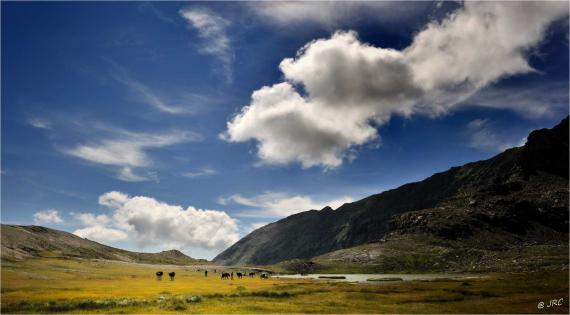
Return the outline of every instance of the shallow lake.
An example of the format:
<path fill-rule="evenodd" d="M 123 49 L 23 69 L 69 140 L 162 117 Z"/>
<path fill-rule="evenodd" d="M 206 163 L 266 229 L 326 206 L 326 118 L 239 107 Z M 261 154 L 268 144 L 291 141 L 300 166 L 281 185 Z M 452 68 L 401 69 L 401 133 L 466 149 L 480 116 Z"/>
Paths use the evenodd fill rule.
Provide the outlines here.
<path fill-rule="evenodd" d="M 367 279 L 380 279 L 399 278 L 404 281 L 423 280 L 448 279 L 460 279 L 477 278 L 481 276 L 470 274 L 313 274 L 303 275 L 297 274 L 295 275 L 278 275 L 273 277 L 277 278 L 294 279 L 313 279 L 325 281 L 357 282 L 374 284 L 383 283 L 390 283 L 390 281 L 367 281 Z M 341 276 L 345 277 L 345 279 L 318 278 L 321 277 L 338 277 Z"/>

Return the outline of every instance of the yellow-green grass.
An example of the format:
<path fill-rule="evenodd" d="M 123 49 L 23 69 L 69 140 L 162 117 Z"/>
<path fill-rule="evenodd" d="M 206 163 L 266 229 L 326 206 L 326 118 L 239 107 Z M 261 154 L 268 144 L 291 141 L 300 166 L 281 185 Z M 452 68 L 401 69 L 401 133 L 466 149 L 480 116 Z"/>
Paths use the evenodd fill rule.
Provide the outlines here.
<path fill-rule="evenodd" d="M 258 277 L 222 281 L 218 275 L 210 271 L 208 279 L 194 269 L 201 267 L 160 266 L 104 261 L 70 260 L 44 258 L 13 262 L 2 262 L 2 313 L 241 313 L 568 313 L 568 271 L 544 273 L 514 274 L 494 274 L 467 280 L 448 280 L 361 284 L 288 279 L 275 279 L 263 280 Z M 538 302 L 564 298 L 564 306 L 541 310 L 537 309 Z M 154 274 L 157 270 L 177 272 L 176 279 L 171 282 L 165 274 L 162 281 L 157 281 Z"/>

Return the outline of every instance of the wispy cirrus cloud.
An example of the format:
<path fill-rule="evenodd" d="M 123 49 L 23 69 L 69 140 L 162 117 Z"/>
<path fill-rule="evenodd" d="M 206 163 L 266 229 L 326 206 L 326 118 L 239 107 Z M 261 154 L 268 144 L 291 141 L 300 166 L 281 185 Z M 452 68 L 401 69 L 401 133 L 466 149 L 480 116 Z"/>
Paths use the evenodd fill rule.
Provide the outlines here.
<path fill-rule="evenodd" d="M 183 106 L 170 104 L 162 97 L 152 89 L 140 81 L 132 77 L 125 68 L 113 62 L 109 61 L 114 70 L 112 74 L 113 78 L 128 88 L 136 98 L 155 109 L 161 112 L 169 114 L 186 114 L 193 113 L 193 106 L 189 106 L 189 103 Z"/>
<path fill-rule="evenodd" d="M 382 21 L 399 21 L 414 16 L 419 12 L 432 4 L 428 3 L 414 3 L 414 5 L 403 5 L 398 1 L 263 1 L 261 2 L 247 2 L 246 4 L 250 10 L 269 24 L 274 24 L 281 27 L 286 26 L 297 26 L 301 25 L 314 24 L 328 28 L 338 27 L 346 22 L 351 22 L 361 19 L 365 16 L 372 16 L 376 19 Z"/>
<path fill-rule="evenodd" d="M 521 146 L 526 142 L 526 138 L 512 140 L 512 136 L 505 136 L 496 130 L 488 119 L 483 119 L 479 118 L 471 121 L 466 125 L 469 133 L 469 139 L 468 146 L 480 150 L 496 152 L 500 152 L 512 147 Z"/>
<path fill-rule="evenodd" d="M 206 177 L 212 176 L 218 174 L 218 171 L 214 169 L 210 168 L 203 168 L 195 171 L 191 171 L 183 173 L 182 176 L 189 178 L 193 178 Z"/>
<path fill-rule="evenodd" d="M 152 2 L 142 2 L 137 8 L 142 12 L 148 12 L 152 13 L 155 17 L 162 21 L 176 25 L 177 23 L 174 19 L 155 6 Z"/>
<path fill-rule="evenodd" d="M 569 95 L 569 87 L 567 82 L 547 82 L 535 84 L 528 86 L 506 87 L 490 87 L 482 90 L 463 102 L 468 106 L 476 106 L 500 109 L 510 109 L 529 119 L 533 119 L 545 117 L 552 117 L 568 111 Z"/>
<path fill-rule="evenodd" d="M 173 131 L 166 133 L 138 133 L 120 129 L 110 129 L 111 133 L 106 138 L 77 145 L 73 147 L 63 149 L 63 152 L 69 155 L 92 163 L 109 166 L 116 167 L 116 178 L 120 180 L 133 182 L 155 180 L 156 176 L 151 171 L 144 174 L 137 174 L 134 170 L 150 167 L 153 163 L 152 159 L 148 156 L 147 151 L 153 149 L 157 149 L 183 143 L 200 141 L 202 138 L 199 134 L 187 131 Z"/>
<path fill-rule="evenodd" d="M 256 223 L 252 223 L 251 226 L 253 230 L 260 228 L 268 224 L 268 222 L 254 222 Z"/>
<path fill-rule="evenodd" d="M 281 192 L 266 192 L 260 195 L 248 197 L 237 194 L 227 197 L 222 197 L 218 198 L 218 203 L 225 205 L 234 204 L 250 207 L 256 209 L 239 212 L 236 216 L 247 217 L 259 217 L 266 218 L 285 217 L 297 213 L 310 210 L 319 210 L 327 206 L 335 209 L 346 203 L 353 202 L 353 197 L 345 196 L 328 200 L 315 201 L 312 197 L 303 195 L 293 195 Z"/>
<path fill-rule="evenodd" d="M 202 40 L 202 45 L 199 50 L 204 54 L 215 56 L 221 62 L 223 71 L 222 72 L 224 77 L 228 83 L 232 83 L 232 64 L 234 57 L 230 39 L 227 32 L 231 22 L 212 11 L 205 8 L 186 8 L 179 11 L 179 13 L 187 22 L 190 29 L 197 31 L 199 36 Z"/>
<path fill-rule="evenodd" d="M 44 118 L 36 117 L 26 120 L 28 121 L 27 122 L 30 126 L 41 129 L 52 129 L 52 123 L 48 120 Z"/>

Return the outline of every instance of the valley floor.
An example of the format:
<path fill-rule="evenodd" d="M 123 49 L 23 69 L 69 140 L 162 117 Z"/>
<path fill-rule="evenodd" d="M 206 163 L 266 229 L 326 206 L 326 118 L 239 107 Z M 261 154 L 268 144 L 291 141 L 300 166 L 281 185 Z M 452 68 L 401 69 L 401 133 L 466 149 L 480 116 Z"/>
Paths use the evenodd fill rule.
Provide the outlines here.
<path fill-rule="evenodd" d="M 444 279 L 428 281 L 414 281 L 368 284 L 336 283 L 294 279 L 275 279 L 263 280 L 258 277 L 229 280 L 221 280 L 218 273 L 210 272 L 208 278 L 194 266 L 159 266 L 102 261 L 74 260 L 41 258 L 15 262 L 3 261 L 1 272 L 1 313 L 8 313 L 518 313 L 568 313 L 568 270 L 544 273 L 489 274 L 481 278 L 465 280 Z M 166 274 L 161 281 L 157 281 L 154 274 L 158 270 L 163 270 Z M 547 307 L 553 299 L 562 300 L 562 306 Z M 166 275 L 170 271 L 176 271 L 176 278 L 171 282 Z M 542 310 L 537 307 L 542 300 L 546 304 Z"/>

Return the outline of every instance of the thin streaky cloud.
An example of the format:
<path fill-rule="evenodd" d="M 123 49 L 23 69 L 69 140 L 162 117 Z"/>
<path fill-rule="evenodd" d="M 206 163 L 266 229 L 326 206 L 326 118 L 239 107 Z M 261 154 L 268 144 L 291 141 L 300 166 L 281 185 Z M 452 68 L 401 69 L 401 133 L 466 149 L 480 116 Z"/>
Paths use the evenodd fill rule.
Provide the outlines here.
<path fill-rule="evenodd" d="M 470 106 L 476 106 L 500 109 L 510 109 L 515 111 L 522 116 L 528 119 L 536 119 L 546 117 L 554 117 L 568 111 L 569 93 L 569 87 L 567 82 L 548 82 L 529 86 L 507 87 L 490 87 L 480 91 L 465 101 L 463 105 Z"/>
<path fill-rule="evenodd" d="M 188 114 L 193 112 L 190 107 L 176 106 L 169 104 L 152 89 L 143 83 L 131 76 L 126 69 L 113 62 L 109 62 L 113 65 L 114 70 L 112 74 L 113 78 L 124 85 L 142 101 L 146 104 L 162 112 L 170 114 Z"/>
<path fill-rule="evenodd" d="M 144 11 L 152 13 L 158 19 L 175 25 L 178 24 L 174 19 L 170 17 L 165 13 L 161 10 L 156 7 L 153 3 L 149 2 L 144 2 L 138 6 L 139 11 Z"/>
<path fill-rule="evenodd" d="M 33 127 L 41 129 L 50 129 L 53 127 L 52 126 L 51 122 L 45 119 L 35 117 L 37 118 L 32 118 L 28 119 L 27 123 Z"/>
<path fill-rule="evenodd" d="M 281 27 L 304 25 L 303 26 L 314 24 L 329 29 L 337 28 L 349 22 L 361 19 L 365 16 L 374 16 L 374 18 L 382 22 L 388 22 L 401 21 L 415 16 L 432 4 L 426 3 L 414 3 L 414 5 L 403 5 L 398 1 L 262 1 L 260 2 L 245 2 L 246 7 L 262 20 L 268 24 L 275 25 Z"/>
<path fill-rule="evenodd" d="M 195 171 L 186 172 L 181 175 L 188 178 L 192 178 L 207 177 L 212 176 L 218 174 L 218 171 L 214 169 L 208 168 L 205 168 Z"/>
<path fill-rule="evenodd" d="M 136 169 L 147 168 L 153 165 L 153 160 L 147 155 L 147 150 L 166 147 L 183 143 L 200 141 L 202 139 L 200 135 L 187 131 L 174 131 L 167 133 L 156 134 L 148 133 L 137 133 L 126 130 L 109 128 L 115 131 L 111 135 L 106 138 L 77 145 L 70 148 L 64 148 L 63 152 L 71 156 L 93 163 L 107 166 L 116 167 L 117 171 L 116 178 L 123 181 L 135 182 L 142 181 L 157 180 L 156 175 L 150 174 L 146 176 L 137 173 Z"/>
<path fill-rule="evenodd" d="M 231 24 L 231 22 L 210 10 L 203 8 L 186 8 L 179 11 L 179 13 L 187 22 L 189 29 L 198 31 L 198 36 L 202 39 L 202 43 L 200 50 L 203 54 L 212 55 L 218 58 L 222 65 L 223 74 L 227 82 L 231 83 L 233 79 L 232 68 L 232 64 L 234 57 L 230 39 L 227 33 L 227 30 Z"/>
<path fill-rule="evenodd" d="M 520 139 L 521 138 L 512 139 L 512 137 L 507 137 L 496 130 L 488 119 L 477 118 L 471 121 L 466 125 L 469 133 L 469 139 L 467 145 L 472 148 L 479 150 L 495 152 L 500 152 L 510 148 L 524 145 L 526 138 Z"/>
<path fill-rule="evenodd" d="M 346 196 L 324 200 L 316 200 L 312 197 L 304 195 L 293 195 L 281 192 L 266 192 L 259 195 L 248 197 L 237 194 L 227 197 L 222 197 L 218 198 L 218 203 L 225 205 L 234 204 L 254 208 L 253 210 L 240 211 L 236 216 L 240 217 L 275 218 L 288 216 L 297 213 L 309 210 L 319 210 L 327 206 L 335 209 L 346 203 L 354 201 L 352 197 Z"/>

